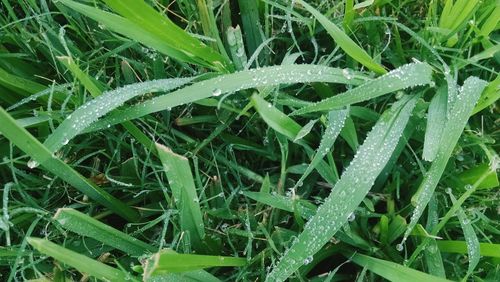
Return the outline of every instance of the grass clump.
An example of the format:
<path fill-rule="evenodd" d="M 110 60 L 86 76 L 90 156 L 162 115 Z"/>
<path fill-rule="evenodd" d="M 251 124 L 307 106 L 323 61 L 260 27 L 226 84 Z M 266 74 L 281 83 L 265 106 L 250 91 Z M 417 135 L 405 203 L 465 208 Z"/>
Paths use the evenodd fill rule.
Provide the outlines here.
<path fill-rule="evenodd" d="M 0 280 L 5 281 L 319 281 L 500 280 L 499 250 L 498 146 L 499 50 L 499 4 L 496 0 L 474 1 L 336 1 L 200 0 L 154 1 L 134 0 L 74 1 L 5 1 L 0 2 L 0 171 L 3 209 L 0 218 Z"/>

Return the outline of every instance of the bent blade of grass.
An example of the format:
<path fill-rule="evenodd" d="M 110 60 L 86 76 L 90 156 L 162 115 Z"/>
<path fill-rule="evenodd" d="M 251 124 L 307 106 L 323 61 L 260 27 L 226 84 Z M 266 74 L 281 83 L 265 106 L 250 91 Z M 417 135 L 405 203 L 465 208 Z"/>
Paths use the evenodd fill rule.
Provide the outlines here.
<path fill-rule="evenodd" d="M 388 73 L 376 79 L 367 82 L 353 89 L 340 94 L 309 105 L 295 111 L 290 115 L 299 115 L 313 112 L 330 110 L 352 104 L 364 101 L 390 93 L 396 91 L 412 87 L 424 85 L 431 83 L 431 79 L 432 69 L 427 63 L 411 63 L 391 71 Z"/>
<path fill-rule="evenodd" d="M 257 94 L 251 96 L 251 101 L 256 110 L 260 113 L 263 120 L 272 128 L 276 131 L 282 134 L 291 140 L 295 140 L 297 135 L 301 132 L 302 127 L 292 119 L 274 107 L 270 103 L 266 101 Z M 263 111 L 266 114 L 262 114 Z"/>
<path fill-rule="evenodd" d="M 156 250 L 152 246 L 99 221 L 89 216 L 71 208 L 59 208 L 52 219 L 56 220 L 64 228 L 83 236 L 89 237 L 97 240 L 107 245 L 111 246 L 128 254 L 134 256 L 140 256 L 148 252 L 153 252 Z"/>
<path fill-rule="evenodd" d="M 92 199 L 108 208 L 129 221 L 136 221 L 139 216 L 137 212 L 132 209 L 127 205 L 114 197 L 101 188 L 95 185 L 72 168 L 62 160 L 58 158 L 25 129 L 19 126 L 13 118 L 0 106 L 0 122 L 1 120 L 0 132 L 14 144 L 27 154 L 38 164 L 42 166 L 48 171 L 59 177 Z"/>
<path fill-rule="evenodd" d="M 333 145 L 336 139 L 340 133 L 343 127 L 348 115 L 349 109 L 343 110 L 335 110 L 330 112 L 328 116 L 327 127 L 321 139 L 320 144 L 307 168 L 298 181 L 295 188 L 301 184 L 304 180 L 318 165 L 323 159 L 329 151 Z"/>
<path fill-rule="evenodd" d="M 284 84 L 309 83 L 312 82 L 325 82 L 358 85 L 365 81 L 365 77 L 357 74 L 351 79 L 344 77 L 342 69 L 316 65 L 287 65 L 258 68 L 225 75 L 203 81 L 196 83 L 162 96 L 156 97 L 137 105 L 129 107 L 125 110 L 110 114 L 109 117 L 97 122 L 86 130 L 87 132 L 102 129 L 114 124 L 141 117 L 145 115 L 160 111 L 177 106 L 214 96 L 215 97 L 233 93 L 237 91 L 254 88 Z"/>
<path fill-rule="evenodd" d="M 492 81 L 491 81 L 483 92 L 479 101 L 474 109 L 472 114 L 475 114 L 481 111 L 487 107 L 493 104 L 499 99 L 500 99 L 500 75 L 496 75 L 498 76 Z"/>
<path fill-rule="evenodd" d="M 355 254 L 349 259 L 358 264 L 390 281 L 419 281 L 440 282 L 451 281 L 443 278 L 438 277 L 419 271 L 410 268 L 390 261 L 383 260 L 360 254 Z"/>
<path fill-rule="evenodd" d="M 121 281 L 130 280 L 130 277 L 121 270 L 112 267 L 83 255 L 60 246 L 47 240 L 43 239 L 30 237 L 31 238 L 27 238 L 28 243 L 34 248 L 40 252 L 76 269 L 81 272 L 89 275 L 95 277 L 100 280 L 117 281 Z"/>
<path fill-rule="evenodd" d="M 469 263 L 467 272 L 463 280 L 464 282 L 471 275 L 478 264 L 480 259 L 480 250 L 479 241 L 472 225 L 464 210 L 460 207 L 457 212 L 457 216 L 459 220 L 467 246 L 468 261 Z M 451 192 L 449 195 L 454 205 L 456 203 L 456 199 Z"/>
<path fill-rule="evenodd" d="M 467 245 L 466 241 L 442 240 L 437 241 L 437 245 L 440 251 L 450 253 L 467 254 L 468 252 Z M 482 256 L 500 258 L 500 244 L 490 243 L 479 243 L 480 251 L 480 255 Z"/>
<path fill-rule="evenodd" d="M 441 86 L 438 90 L 436 94 L 432 99 L 429 106 L 427 118 L 427 127 L 425 132 L 424 141 L 424 145 L 423 149 L 422 158 L 427 161 L 433 161 L 437 153 L 441 138 L 442 138 L 442 133 L 446 122 L 447 110 L 447 89 Z"/>
<path fill-rule="evenodd" d="M 189 237 L 195 248 L 200 249 L 202 245 L 202 240 L 205 236 L 204 225 L 198 197 L 194 181 L 188 159 L 182 156 L 176 154 L 170 149 L 162 145 L 157 143 L 156 147 L 165 172 L 167 176 L 169 185 L 173 194 L 175 202 L 179 210 L 180 216 L 180 225 L 183 232 L 188 232 Z"/>
<path fill-rule="evenodd" d="M 425 174 L 423 179 L 416 193 L 412 198 L 415 208 L 410 221 L 404 235 L 402 242 L 405 242 L 408 237 L 422 215 L 427 204 L 430 200 L 439 181 L 445 169 L 453 150 L 461 135 L 464 128 L 481 93 L 486 86 L 486 82 L 475 77 L 469 77 L 465 82 L 450 111 L 450 114 L 443 130 L 442 136 L 447 138 L 442 138 L 434 161 L 429 169 Z"/>
<path fill-rule="evenodd" d="M 106 4 L 123 16 L 123 17 L 89 6 L 80 4 L 69 0 L 60 0 L 63 4 L 103 24 L 110 29 L 155 49 L 173 58 L 182 62 L 187 62 L 207 67 L 217 71 L 227 72 L 233 69 L 226 59 L 212 49 L 177 26 L 166 17 L 147 4 L 143 1 L 121 1 L 105 0 Z"/>
<path fill-rule="evenodd" d="M 300 0 L 296 0 L 296 3 L 300 4 L 308 11 L 322 24 L 325 29 L 339 46 L 350 56 L 357 61 L 365 66 L 369 69 L 379 74 L 384 74 L 387 72 L 383 66 L 377 63 L 371 58 L 369 54 L 358 45 L 346 34 L 338 27 L 326 17 L 318 11 L 304 1 Z"/>
<path fill-rule="evenodd" d="M 312 217 L 316 212 L 315 208 L 311 205 L 305 205 L 300 201 L 294 202 L 295 200 L 289 197 L 284 196 L 280 195 L 275 195 L 265 192 L 259 192 L 243 191 L 243 195 L 256 201 L 267 205 L 275 208 L 294 213 L 295 209 L 294 205 L 297 204 L 301 207 L 297 210 L 302 218 L 308 219 Z"/>
<path fill-rule="evenodd" d="M 146 263 L 144 274 L 145 279 L 157 275 L 165 273 L 172 273 L 189 271 L 212 267 L 232 267 L 243 266 L 247 263 L 246 258 L 215 256 L 187 254 L 179 254 L 169 249 L 165 249 L 153 255 Z"/>
<path fill-rule="evenodd" d="M 73 138 L 94 122 L 104 115 L 110 112 L 132 98 L 151 92 L 164 91 L 168 91 L 179 87 L 193 80 L 195 78 L 174 78 L 170 79 L 162 79 L 128 85 L 114 90 L 104 92 L 102 95 L 98 96 L 81 106 L 66 118 L 49 137 L 45 140 L 44 145 L 53 153 L 69 142 Z"/>
<path fill-rule="evenodd" d="M 287 250 L 269 276 L 266 281 L 283 281 L 304 264 L 329 241 L 332 236 L 346 223 L 350 215 L 362 201 L 372 186 L 375 180 L 387 163 L 396 147 L 410 117 L 417 100 L 417 96 L 411 97 L 405 96 L 384 113 L 368 135 L 364 143 L 360 147 L 352 161 L 333 188 L 332 192 L 318 209 L 316 215 L 311 218 L 304 227 L 304 231 L 300 234 L 291 247 Z"/>

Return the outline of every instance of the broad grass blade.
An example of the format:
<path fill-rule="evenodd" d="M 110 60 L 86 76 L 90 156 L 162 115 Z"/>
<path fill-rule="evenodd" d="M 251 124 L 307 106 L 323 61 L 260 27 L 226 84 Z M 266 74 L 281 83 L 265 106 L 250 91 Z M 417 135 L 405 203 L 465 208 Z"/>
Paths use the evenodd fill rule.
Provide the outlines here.
<path fill-rule="evenodd" d="M 124 252 L 129 255 L 136 256 L 140 256 L 146 253 L 155 251 L 155 249 L 150 245 L 118 230 L 76 210 L 69 208 L 59 208 L 53 218 L 55 220 L 64 228 L 83 236 L 89 237 L 97 240 L 107 245 L 111 246 Z"/>
<path fill-rule="evenodd" d="M 285 84 L 307 83 L 314 82 L 324 82 L 357 85 L 361 84 L 366 78 L 358 74 L 354 75 L 348 79 L 343 74 L 343 70 L 341 69 L 315 65 L 292 65 L 265 67 L 258 69 L 253 69 L 225 75 L 193 84 L 165 95 L 153 98 L 143 103 L 130 107 L 125 110 L 110 114 L 109 117 L 97 122 L 87 130 L 90 131 L 98 130 L 125 121 L 141 117 L 145 115 L 193 102 L 210 97 L 216 97 L 246 89 Z"/>
<path fill-rule="evenodd" d="M 202 247 L 202 240 L 205 236 L 204 225 L 198 196 L 188 159 L 182 156 L 176 154 L 170 149 L 160 144 L 156 144 L 160 159 L 168 179 L 169 185 L 172 190 L 174 199 L 180 214 L 180 225 L 183 232 L 187 232 L 189 235 L 189 239 L 196 249 L 200 250 Z"/>
<path fill-rule="evenodd" d="M 393 107 L 384 113 L 368 135 L 363 144 L 357 152 L 354 158 L 334 187 L 330 195 L 318 209 L 316 215 L 307 222 L 303 231 L 281 258 L 277 265 L 268 276 L 267 281 L 284 281 L 301 266 L 309 261 L 347 221 L 350 215 L 362 201 L 372 186 L 378 175 L 382 171 L 397 145 L 418 98 L 406 96 L 393 105 Z"/>
<path fill-rule="evenodd" d="M 467 242 L 463 241 L 445 240 L 440 240 L 436 242 L 440 251 L 450 253 L 467 254 Z M 480 256 L 493 257 L 500 258 L 500 244 L 490 243 L 479 243 L 480 249 Z"/>
<path fill-rule="evenodd" d="M 28 243 L 34 248 L 40 252 L 53 258 L 82 272 L 101 280 L 116 281 L 123 281 L 130 280 L 131 277 L 127 276 L 122 270 L 111 267 L 105 264 L 60 246 L 45 239 L 35 238 L 27 238 Z"/>
<path fill-rule="evenodd" d="M 299 115 L 313 112 L 324 111 L 341 108 L 341 107 L 375 98 L 389 93 L 407 88 L 423 85 L 430 84 L 432 71 L 431 67 L 425 63 L 411 63 L 394 70 L 376 79 L 367 82 L 353 89 L 340 94 L 309 105 L 295 111 L 291 115 Z"/>
<path fill-rule="evenodd" d="M 441 139 L 443 130 L 446 123 L 447 117 L 447 90 L 444 86 L 438 89 L 437 94 L 433 98 L 429 106 L 427 118 L 427 126 L 424 139 L 423 155 L 422 156 L 424 160 L 429 161 L 433 161 L 436 156 Z"/>
<path fill-rule="evenodd" d="M 352 261 L 381 276 L 390 281 L 419 281 L 438 282 L 451 281 L 446 279 L 439 277 L 434 276 L 406 267 L 396 263 L 375 258 L 360 254 L 356 254 L 351 257 Z"/>
<path fill-rule="evenodd" d="M 412 215 L 406 231 L 403 240 L 404 243 L 423 213 L 426 206 L 433 194 L 434 190 L 438 184 L 454 148 L 464 128 L 481 93 L 486 86 L 486 82 L 475 77 L 469 77 L 465 82 L 451 110 L 442 134 L 446 138 L 442 138 L 434 161 L 429 169 L 424 176 L 423 180 L 420 185 L 417 192 L 413 197 L 412 202 L 415 203 L 415 209 Z"/>

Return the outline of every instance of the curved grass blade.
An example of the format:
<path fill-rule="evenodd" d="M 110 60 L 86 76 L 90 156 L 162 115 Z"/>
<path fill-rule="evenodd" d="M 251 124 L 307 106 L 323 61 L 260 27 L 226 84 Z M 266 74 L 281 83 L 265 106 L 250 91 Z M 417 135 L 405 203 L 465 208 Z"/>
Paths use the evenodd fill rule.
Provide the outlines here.
<path fill-rule="evenodd" d="M 174 197 L 174 200 L 180 212 L 180 224 L 182 231 L 188 233 L 190 241 L 196 249 L 200 250 L 202 247 L 202 240 L 205 236 L 204 225 L 198 197 L 191 170 L 188 159 L 173 152 L 169 148 L 157 143 L 156 147 Z"/>
<path fill-rule="evenodd" d="M 76 210 L 69 208 L 59 208 L 52 219 L 56 220 L 64 228 L 83 236 L 91 237 L 105 244 L 113 247 L 133 256 L 140 256 L 148 252 L 154 252 L 155 248 L 150 245 L 118 230 Z"/>
<path fill-rule="evenodd" d="M 445 169 L 453 150 L 461 135 L 464 128 L 481 93 L 486 86 L 486 82 L 475 77 L 469 77 L 465 82 L 456 100 L 451 109 L 449 117 L 443 130 L 442 136 L 447 137 L 441 139 L 436 157 L 430 168 L 426 173 L 416 193 L 413 197 L 412 202 L 415 203 L 415 209 L 404 235 L 402 243 L 404 243 L 417 223 L 423 213 L 426 206 L 432 196 L 435 189 Z"/>
<path fill-rule="evenodd" d="M 91 182 L 76 171 L 63 161 L 57 157 L 35 138 L 25 129 L 19 126 L 13 118 L 0 106 L 0 122 L 1 120 L 0 132 L 14 144 L 31 157 L 34 161 L 33 166 L 39 165 L 43 166 L 46 170 L 52 173 L 68 183 L 78 190 L 87 195 L 92 199 L 108 208 L 129 221 L 136 221 L 139 217 L 137 213 L 127 205 L 121 201 L 115 198 L 104 190 Z"/>
<path fill-rule="evenodd" d="M 305 171 L 297 182 L 296 186 L 300 186 L 306 177 L 311 173 L 327 154 L 337 138 L 341 131 L 348 115 L 349 109 L 343 110 L 335 110 L 330 112 L 328 116 L 328 121 L 327 127 L 323 135 L 319 146 L 314 155 L 314 156 Z"/>
<path fill-rule="evenodd" d="M 472 225 L 464 210 L 460 207 L 457 212 L 457 216 L 459 220 L 467 246 L 468 261 L 469 263 L 467 272 L 465 276 L 461 281 L 467 281 L 467 278 L 471 275 L 478 264 L 480 259 L 480 250 L 479 241 Z M 449 195 L 454 205 L 456 203 L 456 199 L 451 192 Z"/>
<path fill-rule="evenodd" d="M 496 75 L 498 76 L 492 81 L 491 81 L 483 92 L 479 101 L 473 111 L 473 115 L 481 111 L 489 106 L 493 104 L 499 99 L 500 99 L 500 75 Z"/>
<path fill-rule="evenodd" d="M 53 153 L 69 142 L 69 140 L 76 136 L 91 124 L 107 113 L 120 106 L 125 102 L 133 98 L 149 92 L 168 91 L 179 87 L 193 80 L 195 78 L 175 78 L 171 79 L 162 79 L 128 85 L 114 90 L 108 91 L 84 104 L 76 110 L 64 120 L 50 136 L 45 140 L 44 145 Z"/>
<path fill-rule="evenodd" d="M 97 278 L 100 280 L 111 281 L 123 281 L 130 280 L 130 277 L 120 270 L 112 267 L 83 255 L 60 246 L 47 240 L 43 239 L 30 237 L 31 238 L 27 238 L 28 243 L 34 248 L 40 252 L 76 269 L 81 272 Z"/>
<path fill-rule="evenodd" d="M 339 46 L 350 56 L 357 61 L 365 66 L 369 69 L 379 74 L 384 74 L 387 72 L 384 67 L 377 63 L 371 58 L 369 54 L 358 45 L 346 34 L 338 27 L 327 18 L 318 11 L 304 1 L 300 0 L 296 0 L 296 3 L 300 4 L 308 11 L 322 24 L 325 29 Z"/>
<path fill-rule="evenodd" d="M 302 200 L 297 201 L 292 198 L 280 195 L 274 195 L 267 192 L 259 192 L 243 191 L 243 195 L 256 201 L 267 205 L 275 208 L 290 212 L 294 212 L 296 209 L 296 205 L 300 205 L 298 212 L 300 216 L 306 219 L 310 218 L 315 214 L 316 210 L 314 204 L 303 204 Z"/>
<path fill-rule="evenodd" d="M 417 96 L 413 97 L 405 96 L 384 113 L 368 135 L 363 144 L 350 164 L 334 187 L 331 193 L 322 205 L 318 209 L 316 215 L 308 221 L 303 231 L 282 257 L 278 264 L 268 276 L 266 281 L 283 281 L 304 264 L 310 261 L 311 257 L 323 247 L 330 239 L 347 221 L 350 215 L 362 201 L 372 186 L 375 180 L 387 163 L 396 147 L 410 117 L 417 100 Z"/>
<path fill-rule="evenodd" d="M 193 84 L 165 95 L 153 98 L 143 103 L 128 108 L 128 109 L 111 114 L 109 117 L 97 122 L 86 131 L 94 131 L 125 121 L 141 117 L 145 115 L 160 111 L 177 106 L 214 96 L 215 97 L 234 92 L 246 89 L 284 84 L 308 83 L 313 82 L 324 82 L 357 85 L 361 84 L 366 78 L 357 74 L 351 79 L 347 79 L 343 74 L 343 70 L 338 68 L 332 68 L 324 66 L 302 64 L 304 65 L 291 65 L 266 67 L 258 69 L 253 69 L 225 75 Z"/>
<path fill-rule="evenodd" d="M 63 4 L 103 24 L 110 29 L 140 42 L 182 62 L 187 62 L 211 68 L 216 71 L 228 72 L 232 70 L 231 63 L 214 50 L 190 35 L 176 25 L 166 17 L 144 2 L 135 0 L 117 1 L 109 0 L 103 1 L 124 17 L 109 13 L 90 6 L 84 5 L 68 0 L 60 0 Z"/>
<path fill-rule="evenodd" d="M 444 86 L 438 89 L 436 95 L 432 99 L 429 106 L 427 120 L 427 127 L 425 132 L 424 143 L 422 158 L 427 161 L 433 161 L 437 153 L 440 142 L 442 137 L 442 133 L 446 122 L 447 110 L 447 90 Z"/>
<path fill-rule="evenodd" d="M 388 73 L 376 79 L 367 82 L 353 89 L 340 94 L 309 105 L 295 111 L 290 115 L 299 115 L 313 112 L 330 110 L 342 107 L 348 105 L 364 101 L 384 95 L 396 91 L 412 87 L 429 84 L 431 83 L 431 79 L 432 69 L 427 63 L 411 63 L 391 71 Z"/>
<path fill-rule="evenodd" d="M 443 278 L 430 275 L 401 265 L 393 262 L 383 260 L 360 254 L 356 254 L 350 258 L 354 262 L 381 276 L 390 281 L 421 281 L 436 282 L 440 282 L 451 281 Z"/>
<path fill-rule="evenodd" d="M 266 101 L 257 94 L 251 96 L 251 100 L 256 110 L 260 113 L 263 120 L 272 128 L 276 131 L 282 134 L 291 140 L 295 140 L 297 135 L 299 134 L 302 128 L 300 125 L 283 113 L 275 108 L 270 103 Z M 262 114 L 263 111 L 266 114 Z"/>

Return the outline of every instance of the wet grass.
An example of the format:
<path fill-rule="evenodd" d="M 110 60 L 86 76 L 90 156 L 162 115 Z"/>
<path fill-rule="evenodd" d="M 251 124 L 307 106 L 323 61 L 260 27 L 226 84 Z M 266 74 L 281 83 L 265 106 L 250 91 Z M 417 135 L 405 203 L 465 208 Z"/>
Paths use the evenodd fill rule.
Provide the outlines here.
<path fill-rule="evenodd" d="M 0 223 L 0 281 L 285 281 L 438 281 L 453 280 L 500 281 L 500 225 L 498 167 L 498 110 L 496 102 L 500 96 L 498 32 L 500 7 L 497 1 L 396 1 L 290 1 L 204 0 L 150 1 L 136 0 L 72 1 L 0 1 L 0 184 L 3 196 Z"/>

